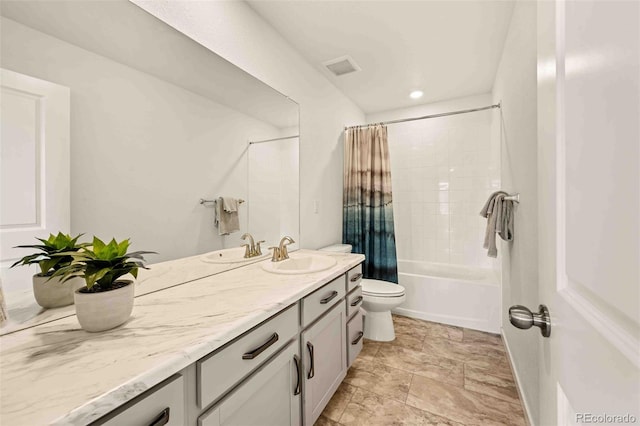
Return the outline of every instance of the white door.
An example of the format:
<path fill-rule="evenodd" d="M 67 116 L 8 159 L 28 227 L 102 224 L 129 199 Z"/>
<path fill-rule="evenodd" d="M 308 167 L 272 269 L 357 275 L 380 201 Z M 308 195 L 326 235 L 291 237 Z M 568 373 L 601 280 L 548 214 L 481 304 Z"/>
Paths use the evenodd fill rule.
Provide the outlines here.
<path fill-rule="evenodd" d="M 46 238 L 49 233 L 70 232 L 70 90 L 65 87 L 1 68 L 0 75 L 0 267 L 4 293 L 31 291 L 31 276 L 38 270 L 23 267 L 7 270 L 10 265 L 30 251 L 12 248 L 21 244 L 37 244 L 35 237 Z M 8 296 L 9 302 L 13 301 L 14 297 Z"/>
<path fill-rule="evenodd" d="M 640 144 L 640 1 L 538 1 L 538 144 L 540 301 L 548 306 L 552 321 L 551 338 L 541 339 L 540 368 L 540 425 L 553 425 L 595 423 L 616 424 L 640 422 L 640 178 L 639 174 Z"/>

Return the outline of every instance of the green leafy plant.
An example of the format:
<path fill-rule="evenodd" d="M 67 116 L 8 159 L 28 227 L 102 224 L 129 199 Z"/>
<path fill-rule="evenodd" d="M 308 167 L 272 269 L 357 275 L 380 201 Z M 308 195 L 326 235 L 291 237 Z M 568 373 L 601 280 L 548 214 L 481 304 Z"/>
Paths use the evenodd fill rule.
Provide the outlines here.
<path fill-rule="evenodd" d="M 87 246 L 89 243 L 79 243 L 76 241 L 84 234 L 80 234 L 73 238 L 69 235 L 60 232 L 56 235 L 50 234 L 48 239 L 35 238 L 43 244 L 35 245 L 21 245 L 14 248 L 32 248 L 40 251 L 26 256 L 16 262 L 11 266 L 38 264 L 41 271 L 40 275 L 48 276 L 69 265 L 73 261 L 72 253 L 76 252 Z"/>
<path fill-rule="evenodd" d="M 99 292 L 106 291 L 121 287 L 123 284 L 117 280 L 125 275 L 130 274 L 136 279 L 139 268 L 147 269 L 143 255 L 156 252 L 143 251 L 127 252 L 130 244 L 129 238 L 118 243 L 114 238 L 107 244 L 95 236 L 91 245 L 73 253 L 63 253 L 59 255 L 70 255 L 73 259 L 70 264 L 56 271 L 53 276 L 60 276 L 65 281 L 74 277 L 81 277 L 85 279 L 86 285 L 86 292 Z"/>

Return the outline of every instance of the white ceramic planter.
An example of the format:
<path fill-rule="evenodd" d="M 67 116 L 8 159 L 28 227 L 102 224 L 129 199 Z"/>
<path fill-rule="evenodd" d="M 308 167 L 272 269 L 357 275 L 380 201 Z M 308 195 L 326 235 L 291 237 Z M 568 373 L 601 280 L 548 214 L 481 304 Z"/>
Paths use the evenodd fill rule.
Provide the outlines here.
<path fill-rule="evenodd" d="M 133 281 L 127 280 L 128 284 L 126 286 L 113 290 L 96 293 L 83 293 L 76 289 L 74 296 L 75 298 L 76 313 L 79 323 L 84 330 L 91 332 L 96 332 L 108 330 L 116 327 L 127 321 L 131 315 L 134 301 L 135 287 Z"/>
<path fill-rule="evenodd" d="M 51 279 L 47 276 L 37 274 L 33 276 L 33 292 L 37 303 L 44 308 L 55 308 L 70 305 L 74 303 L 74 292 L 78 289 L 85 285 L 84 278 L 76 277 L 61 283 L 61 279 L 57 277 Z"/>

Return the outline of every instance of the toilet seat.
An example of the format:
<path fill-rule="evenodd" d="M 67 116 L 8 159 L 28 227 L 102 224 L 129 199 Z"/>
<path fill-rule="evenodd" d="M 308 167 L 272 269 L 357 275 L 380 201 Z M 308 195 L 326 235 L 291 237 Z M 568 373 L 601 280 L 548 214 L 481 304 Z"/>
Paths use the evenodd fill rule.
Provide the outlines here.
<path fill-rule="evenodd" d="M 380 280 L 367 279 L 363 279 L 361 283 L 362 287 L 362 293 L 363 295 L 379 297 L 400 297 L 405 295 L 405 289 L 400 285 Z"/>

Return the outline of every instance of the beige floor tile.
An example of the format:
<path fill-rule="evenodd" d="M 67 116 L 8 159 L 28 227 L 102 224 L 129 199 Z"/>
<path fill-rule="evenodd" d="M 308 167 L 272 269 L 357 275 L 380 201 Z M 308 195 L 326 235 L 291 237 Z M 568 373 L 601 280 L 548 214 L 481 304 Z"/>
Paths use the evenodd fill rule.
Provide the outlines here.
<path fill-rule="evenodd" d="M 464 329 L 463 336 L 463 342 L 468 343 L 480 343 L 492 345 L 500 350 L 504 351 L 504 345 L 501 336 L 497 334 L 488 333 L 476 330 Z"/>
<path fill-rule="evenodd" d="M 351 367 L 344 381 L 350 385 L 365 389 L 382 396 L 400 401 L 404 403 L 406 399 L 411 381 L 412 373 L 402 370 L 393 368 L 376 361 L 357 359 Z"/>
<path fill-rule="evenodd" d="M 356 388 L 343 381 L 323 411 L 322 416 L 324 416 L 330 420 L 337 422 L 340 418 L 349 402 L 356 391 Z"/>
<path fill-rule="evenodd" d="M 467 364 L 475 367 L 488 369 L 510 374 L 510 369 L 505 352 L 490 344 L 460 342 L 444 339 L 425 339 L 422 352 L 435 356 L 444 357 L 463 362 Z"/>
<path fill-rule="evenodd" d="M 341 426 L 341 424 L 328 418 L 322 414 L 316 421 L 313 426 Z"/>
<path fill-rule="evenodd" d="M 516 386 L 512 377 L 502 377 L 491 374 L 487 370 L 475 368 L 466 364 L 464 371 L 464 388 L 468 390 L 487 395 L 507 401 L 519 404 L 519 398 Z"/>
<path fill-rule="evenodd" d="M 480 394 L 434 380 L 414 375 L 407 400 L 408 405 L 448 418 L 466 425 L 505 425 L 524 426 L 524 419 L 520 406 L 503 400 Z"/>
<path fill-rule="evenodd" d="M 381 347 L 381 343 L 366 339 L 363 339 L 363 347 L 358 357 L 360 359 L 368 359 L 372 360 L 375 356 Z"/>
<path fill-rule="evenodd" d="M 426 339 L 442 338 L 455 341 L 463 341 L 463 329 L 459 327 L 448 325 L 432 322 L 426 322 L 427 326 L 426 327 L 427 332 Z"/>
<path fill-rule="evenodd" d="M 376 394 L 359 388 L 354 395 L 340 419 L 340 423 L 346 426 L 358 425 L 359 426 L 382 426 L 405 425 L 413 426 L 434 425 L 444 426 L 456 424 L 446 419 L 399 402 L 395 400 L 382 397 Z"/>
<path fill-rule="evenodd" d="M 379 342 L 379 347 L 394 346 L 409 348 L 420 351 L 423 347 L 424 339 L 420 334 L 413 335 L 405 334 L 396 334 L 395 340 L 388 342 Z"/>
<path fill-rule="evenodd" d="M 449 358 L 436 356 L 423 352 L 397 346 L 384 346 L 379 351 L 375 358 L 375 360 L 385 365 L 402 370 L 462 387 L 464 382 L 463 379 L 463 363 Z"/>
<path fill-rule="evenodd" d="M 418 320 L 411 318 L 397 315 L 393 315 L 394 330 L 397 336 L 399 335 L 412 336 L 423 340 L 427 333 L 427 323 L 424 321 Z"/>

